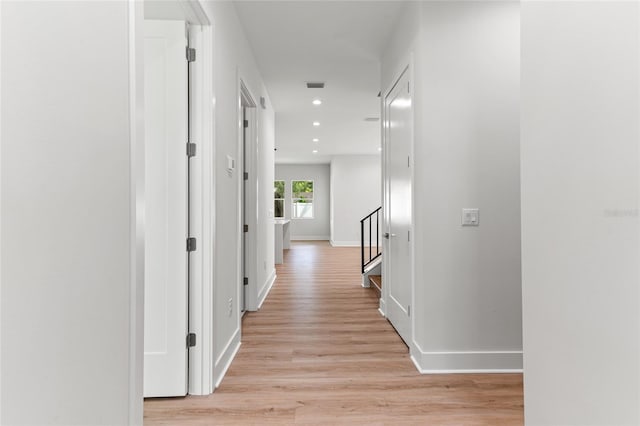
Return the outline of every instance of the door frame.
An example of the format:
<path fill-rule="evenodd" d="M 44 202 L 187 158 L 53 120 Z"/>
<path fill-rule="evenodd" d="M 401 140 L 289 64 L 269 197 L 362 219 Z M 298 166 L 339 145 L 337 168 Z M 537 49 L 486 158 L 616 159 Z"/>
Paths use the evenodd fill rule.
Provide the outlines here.
<path fill-rule="evenodd" d="M 215 175 L 212 170 L 216 160 L 215 143 L 215 114 L 213 82 L 213 64 L 214 30 L 212 21 L 203 8 L 199 0 L 172 0 L 175 4 L 172 18 L 185 21 L 189 26 L 189 45 L 197 49 L 196 60 L 190 65 L 191 74 L 189 108 L 192 117 L 189 124 L 193 141 L 197 144 L 197 155 L 191 159 L 190 219 L 191 225 L 191 236 L 197 238 L 197 249 L 190 254 L 189 271 L 189 332 L 196 334 L 196 346 L 189 349 L 188 395 L 207 395 L 213 393 L 214 349 L 215 339 L 213 323 L 214 313 L 214 260 L 217 250 L 215 236 Z M 132 368 L 129 373 L 130 387 L 130 424 L 142 424 L 143 409 L 144 309 L 144 267 L 145 235 L 144 213 L 145 199 L 144 86 L 144 25 L 145 15 L 144 2 L 137 0 L 128 0 L 129 10 L 129 104 L 131 151 L 131 205 L 130 222 L 132 230 L 130 248 L 131 271 L 130 278 L 130 338 L 129 356 Z"/>
<path fill-rule="evenodd" d="M 244 299 L 245 311 L 254 311 L 258 309 L 257 302 L 258 296 L 257 269 L 257 236 L 258 196 L 257 161 L 258 139 L 258 108 L 256 98 L 246 84 L 241 72 L 238 72 L 238 99 L 238 160 L 238 166 L 237 181 L 239 194 L 238 201 L 238 220 L 241 226 L 238 244 L 238 282 L 242 283 L 243 277 L 243 267 L 242 263 L 244 254 L 242 225 L 245 223 L 250 227 L 246 239 L 247 246 L 244 272 L 249 279 L 248 285 L 244 288 Z M 250 122 L 246 135 L 246 153 L 244 147 L 243 108 L 246 108 L 246 119 Z M 246 194 L 243 192 L 244 172 L 249 173 L 245 188 Z M 240 292 L 243 291 L 241 283 L 239 288 L 237 301 L 242 300 Z M 245 215 L 243 224 L 243 206 Z M 242 312 L 242 306 L 239 306 L 239 312 Z"/>
<path fill-rule="evenodd" d="M 415 311 L 414 307 L 415 295 L 415 242 L 416 238 L 415 231 L 415 139 L 415 94 L 414 63 L 413 54 L 411 53 L 407 62 L 403 63 L 393 75 L 391 82 L 382 93 L 381 99 L 382 165 L 382 183 L 383 217 L 382 221 L 385 233 L 389 230 L 389 189 L 390 179 L 388 174 L 389 148 L 386 126 L 387 115 L 385 102 L 387 98 L 404 74 L 407 73 L 409 80 L 409 91 L 412 102 L 411 117 L 412 121 L 411 125 L 409 149 L 411 162 L 410 172 L 411 196 L 411 209 L 410 242 L 409 249 L 411 254 L 410 259 L 411 264 L 410 279 L 410 303 L 411 309 L 409 317 L 410 329 L 410 341 L 406 342 L 412 355 L 415 350 Z M 386 308 L 389 302 L 389 295 L 388 286 L 383 286 L 379 310 L 386 318 Z M 383 254 L 382 269 L 383 282 L 389 281 L 390 260 L 388 255 Z M 390 240 L 383 237 L 383 253 L 390 253 Z"/>
<path fill-rule="evenodd" d="M 216 160 L 214 122 L 213 64 L 214 28 L 198 1 L 186 3 L 194 10 L 191 16 L 198 17 L 189 23 L 189 45 L 196 49 L 196 61 L 191 63 L 190 100 L 191 128 L 192 142 L 196 143 L 196 155 L 191 158 L 190 218 L 191 236 L 197 238 L 197 249 L 190 254 L 189 271 L 189 333 L 196 333 L 196 346 L 189 349 L 189 395 L 207 395 L 212 393 L 215 387 L 213 382 L 215 331 L 213 326 L 214 310 L 214 261 L 217 251 L 216 243 L 215 174 L 212 170 Z"/>

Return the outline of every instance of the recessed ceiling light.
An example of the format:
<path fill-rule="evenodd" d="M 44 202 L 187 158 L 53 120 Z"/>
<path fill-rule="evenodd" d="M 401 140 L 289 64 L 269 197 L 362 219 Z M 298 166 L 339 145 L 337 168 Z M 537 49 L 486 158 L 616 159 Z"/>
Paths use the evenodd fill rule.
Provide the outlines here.
<path fill-rule="evenodd" d="M 316 105 L 321 105 L 322 103 L 323 102 L 319 99 L 316 99 L 312 101 L 312 104 L 318 106 Z"/>
<path fill-rule="evenodd" d="M 320 126 L 320 122 L 316 121 L 314 123 L 313 121 L 313 126 Z"/>
<path fill-rule="evenodd" d="M 312 152 L 313 154 L 317 154 L 318 152 L 318 150 L 313 150 Z"/>
<path fill-rule="evenodd" d="M 319 139 L 317 138 L 313 138 L 312 141 L 315 142 L 319 142 Z"/>

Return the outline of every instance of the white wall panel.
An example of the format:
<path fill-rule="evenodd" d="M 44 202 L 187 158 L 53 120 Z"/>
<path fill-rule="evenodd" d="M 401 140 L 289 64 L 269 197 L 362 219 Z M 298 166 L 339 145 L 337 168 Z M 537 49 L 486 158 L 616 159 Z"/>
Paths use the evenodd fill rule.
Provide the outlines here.
<path fill-rule="evenodd" d="M 640 61 L 640 5 L 636 2 L 524 2 L 522 8 L 522 212 L 525 424 L 540 426 L 563 425 L 640 425 L 640 225 L 639 221 Z"/>
<path fill-rule="evenodd" d="M 130 346 L 137 338 L 131 335 L 132 271 L 132 187 L 131 163 L 129 23 L 134 21 L 128 2 L 53 2 L 2 2 L 1 204 L 1 293 L 1 348 L 2 424 L 97 425 L 136 423 L 135 410 L 141 415 L 142 399 L 131 395 L 138 373 Z"/>

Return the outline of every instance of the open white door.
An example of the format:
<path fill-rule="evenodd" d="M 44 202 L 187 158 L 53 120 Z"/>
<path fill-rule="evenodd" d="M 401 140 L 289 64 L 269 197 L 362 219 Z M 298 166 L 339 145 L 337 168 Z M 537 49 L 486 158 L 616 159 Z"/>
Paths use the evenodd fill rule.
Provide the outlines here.
<path fill-rule="evenodd" d="M 188 113 L 186 43 L 185 23 L 180 21 L 145 21 L 145 28 L 145 155 L 145 195 L 146 199 L 145 216 L 145 315 L 144 397 L 183 396 L 187 394 L 187 356 L 186 338 L 188 328 L 188 282 L 186 241 L 188 229 L 187 209 L 188 203 L 187 157 L 186 152 Z"/>
<path fill-rule="evenodd" d="M 385 234 L 387 241 L 384 254 L 387 258 L 383 281 L 386 292 L 385 308 L 387 317 L 404 341 L 409 345 L 411 341 L 411 325 L 410 316 L 412 287 L 412 263 L 411 240 L 412 208 L 411 189 L 412 179 L 411 170 L 412 104 L 409 86 L 409 71 L 405 71 L 385 98 L 384 106 L 385 112 L 386 172 L 385 205 L 386 209 Z"/>

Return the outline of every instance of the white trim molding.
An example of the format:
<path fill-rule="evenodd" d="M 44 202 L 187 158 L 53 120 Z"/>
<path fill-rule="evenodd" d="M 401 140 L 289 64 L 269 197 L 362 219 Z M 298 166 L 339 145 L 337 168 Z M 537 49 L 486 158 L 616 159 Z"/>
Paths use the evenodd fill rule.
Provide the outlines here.
<path fill-rule="evenodd" d="M 331 246 L 336 247 L 360 247 L 361 245 L 360 241 L 338 241 L 330 240 L 330 242 Z M 367 245 L 365 245 L 365 247 L 370 247 Z M 374 247 L 376 246 L 371 246 Z"/>
<path fill-rule="evenodd" d="M 258 295 L 257 309 L 260 309 L 262 305 L 269 293 L 276 279 L 276 271 L 274 268 L 269 277 L 265 282 L 262 287 Z"/>
<path fill-rule="evenodd" d="M 424 351 L 414 342 L 411 349 L 411 358 L 420 373 L 425 374 L 500 373 L 522 373 L 523 369 L 523 351 L 438 351 L 428 352 Z"/>
<path fill-rule="evenodd" d="M 144 363 L 144 321 L 145 235 L 144 207 L 145 203 L 145 181 L 144 90 L 144 8 L 141 2 L 129 0 L 128 5 L 129 94 L 130 180 L 130 248 L 129 327 L 129 382 L 128 421 L 130 425 L 143 425 Z"/>
<path fill-rule="evenodd" d="M 215 388 L 219 387 L 220 384 L 241 346 L 240 336 L 241 336 L 239 327 L 228 342 L 220 355 L 216 360 L 214 367 L 214 378 Z"/>
<path fill-rule="evenodd" d="M 327 236 L 291 236 L 291 241 L 329 241 L 331 237 Z"/>

